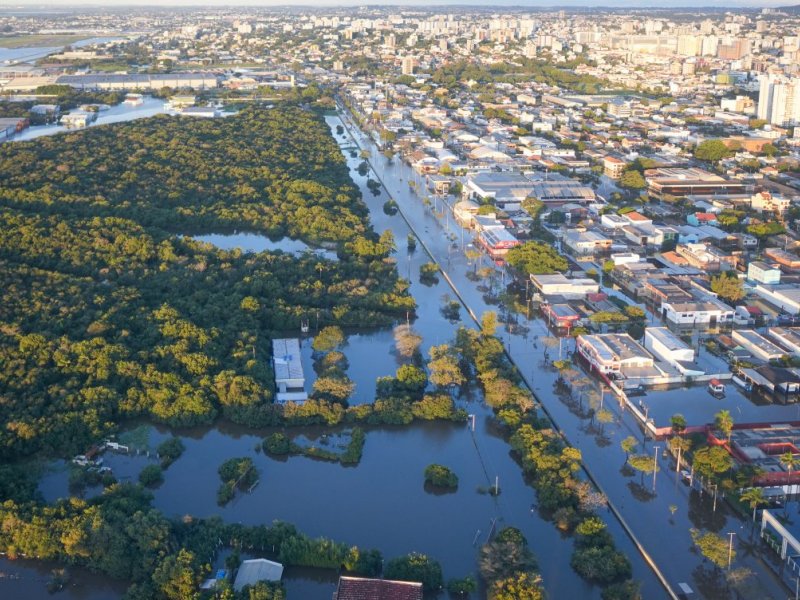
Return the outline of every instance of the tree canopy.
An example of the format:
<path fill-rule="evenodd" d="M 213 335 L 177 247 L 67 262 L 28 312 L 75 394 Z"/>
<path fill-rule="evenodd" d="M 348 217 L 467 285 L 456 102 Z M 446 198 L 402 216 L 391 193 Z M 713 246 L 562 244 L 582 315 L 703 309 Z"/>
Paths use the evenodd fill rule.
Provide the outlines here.
<path fill-rule="evenodd" d="M 546 274 L 566 271 L 568 267 L 568 261 L 552 247 L 540 242 L 530 241 L 511 249 L 506 256 L 506 261 L 514 268 L 525 274 Z"/>

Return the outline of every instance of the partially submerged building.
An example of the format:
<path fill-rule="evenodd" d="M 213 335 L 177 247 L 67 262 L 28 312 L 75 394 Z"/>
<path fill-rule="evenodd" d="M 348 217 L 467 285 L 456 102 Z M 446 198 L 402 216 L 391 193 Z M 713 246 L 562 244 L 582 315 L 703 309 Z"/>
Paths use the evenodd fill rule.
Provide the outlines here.
<path fill-rule="evenodd" d="M 297 338 L 279 338 L 272 340 L 273 358 L 273 364 L 276 388 L 276 401 L 280 403 L 289 401 L 300 402 L 305 401 L 308 397 L 305 388 L 305 379 L 301 360 L 300 343 Z"/>

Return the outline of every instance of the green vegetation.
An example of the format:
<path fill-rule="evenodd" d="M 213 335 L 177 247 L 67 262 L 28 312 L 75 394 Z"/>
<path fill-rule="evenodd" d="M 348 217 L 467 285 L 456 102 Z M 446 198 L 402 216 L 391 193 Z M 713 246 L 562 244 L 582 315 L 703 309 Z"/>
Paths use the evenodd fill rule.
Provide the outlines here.
<path fill-rule="evenodd" d="M 534 81 L 571 90 L 575 92 L 595 94 L 611 86 L 606 81 L 591 75 L 580 75 L 575 73 L 573 68 L 587 61 L 579 59 L 556 66 L 545 60 L 522 58 L 518 57 L 512 62 L 496 63 L 484 66 L 464 60 L 455 61 L 444 65 L 433 72 L 432 81 L 449 89 L 455 89 L 458 83 L 473 81 L 483 84 L 495 82 Z"/>
<path fill-rule="evenodd" d="M 258 473 L 251 458 L 244 457 L 242 458 L 232 458 L 227 460 L 219 467 L 218 472 L 221 480 L 221 484 L 217 494 L 218 504 L 225 505 L 234 497 L 236 488 L 246 490 L 256 483 L 258 479 Z"/>
<path fill-rule="evenodd" d="M 438 464 L 431 464 L 426 467 L 424 474 L 425 483 L 438 487 L 455 489 L 458 485 L 458 477 L 446 466 Z"/>
<path fill-rule="evenodd" d="M 420 266 L 420 272 L 419 279 L 424 285 L 431 286 L 438 283 L 439 266 L 435 263 L 425 263 Z"/>
<path fill-rule="evenodd" d="M 139 482 L 146 487 L 154 487 L 163 482 L 163 471 L 161 465 L 146 465 L 139 474 Z"/>
<path fill-rule="evenodd" d="M 725 158 L 729 157 L 732 153 L 723 141 L 714 139 L 716 140 L 706 140 L 697 145 L 694 151 L 694 156 L 699 160 L 715 163 Z"/>
<path fill-rule="evenodd" d="M 509 265 L 526 275 L 531 274 L 546 274 L 566 271 L 568 267 L 567 260 L 562 256 L 551 246 L 534 241 L 530 241 L 511 249 L 505 258 Z"/>
<path fill-rule="evenodd" d="M 366 435 L 361 427 L 354 427 L 349 433 L 345 432 L 344 436 L 349 437 L 346 444 L 341 446 L 341 452 L 313 446 L 305 447 L 292 441 L 286 434 L 279 432 L 272 433 L 264 439 L 261 446 L 264 451 L 273 455 L 301 455 L 340 463 L 344 465 L 354 465 L 359 463 L 362 456 Z"/>
<path fill-rule="evenodd" d="M 729 271 L 710 278 L 710 286 L 712 291 L 719 295 L 719 297 L 730 302 L 735 302 L 742 299 L 745 295 L 743 284 L 735 272 Z"/>
<path fill-rule="evenodd" d="M 389 256 L 394 244 L 370 230 L 366 208 L 348 174 L 346 164 L 322 119 L 314 113 L 285 105 L 271 110 L 251 107 L 227 119 L 189 120 L 164 116 L 0 146 L 0 272 L 5 295 L 0 332 L 0 389 L 6 400 L 0 410 L 0 458 L 15 458 L 42 450 L 61 455 L 79 452 L 127 418 L 146 416 L 178 427 L 209 423 L 219 415 L 255 426 L 308 421 L 303 415 L 333 411 L 323 397 L 303 408 L 273 406 L 269 346 L 270 333 L 296 327 L 313 313 L 325 324 L 384 325 L 415 307 Z M 243 229 L 336 245 L 339 262 L 275 253 L 247 254 L 223 251 L 174 234 Z"/>
<path fill-rule="evenodd" d="M 173 436 L 159 445 L 157 449 L 157 453 L 160 459 L 162 468 L 165 469 L 168 467 L 180 457 L 185 449 L 184 445 L 180 438 Z"/>
<path fill-rule="evenodd" d="M 729 549 L 729 544 L 726 539 L 712 532 L 708 532 L 702 533 L 696 529 L 691 529 L 692 540 L 699 550 L 702 555 L 718 568 L 722 568 L 728 565 L 729 550 L 732 561 L 734 559 L 737 551 Z"/>
<path fill-rule="evenodd" d="M 464 595 L 469 594 L 477 590 L 477 583 L 473 577 L 468 575 L 468 576 L 458 579 L 450 579 L 447 583 L 446 589 L 450 594 L 459 595 Z"/>
<path fill-rule="evenodd" d="M 424 590 L 433 591 L 441 589 L 443 585 L 442 570 L 440 564 L 423 554 L 411 553 L 411 554 L 388 561 L 384 569 L 384 578 L 395 580 L 422 582 Z"/>
<path fill-rule="evenodd" d="M 566 531 L 574 530 L 578 535 L 571 564 L 578 574 L 587 579 L 605 586 L 623 582 L 630 577 L 631 565 L 625 556 L 614 547 L 613 540 L 594 510 L 603 504 L 602 496 L 596 493 L 588 483 L 579 480 L 576 474 L 580 467 L 581 454 L 578 449 L 567 446 L 561 436 L 551 428 L 549 422 L 536 415 L 530 391 L 522 387 L 522 378 L 505 355 L 502 343 L 497 337 L 485 335 L 473 330 L 460 328 L 453 346 L 459 353 L 461 367 L 470 379 L 477 378 L 483 388 L 485 400 L 494 410 L 515 455 L 519 458 L 524 472 L 536 490 L 539 510 Z"/>
<path fill-rule="evenodd" d="M 263 441 L 262 447 L 265 452 L 276 455 L 285 455 L 294 452 L 297 446 L 292 443 L 289 437 L 284 434 L 279 432 L 275 432 L 266 437 Z"/>

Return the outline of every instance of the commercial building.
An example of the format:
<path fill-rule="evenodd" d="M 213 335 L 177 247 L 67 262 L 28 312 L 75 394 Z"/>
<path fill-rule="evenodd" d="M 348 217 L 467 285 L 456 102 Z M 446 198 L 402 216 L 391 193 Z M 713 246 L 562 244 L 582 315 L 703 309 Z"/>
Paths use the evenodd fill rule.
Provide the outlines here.
<path fill-rule="evenodd" d="M 755 288 L 755 292 L 769 303 L 784 312 L 794 315 L 800 314 L 800 287 L 794 284 L 776 284 L 772 285 L 766 284 L 758 284 Z"/>
<path fill-rule="evenodd" d="M 651 352 L 654 356 L 670 365 L 684 376 L 702 376 L 705 372 L 694 365 L 695 357 L 695 351 L 673 333 L 667 327 L 646 327 L 644 341 L 644 347 Z"/>
<path fill-rule="evenodd" d="M 704 301 L 691 301 L 675 303 L 662 302 L 661 307 L 662 316 L 668 321 L 676 325 L 691 326 L 700 326 L 713 328 L 717 326 L 732 323 L 735 315 L 735 310 L 721 302 L 710 298 Z"/>
<path fill-rule="evenodd" d="M 173 74 L 102 74 L 80 75 L 63 75 L 57 78 L 56 83 L 60 85 L 68 85 L 76 89 L 87 90 L 158 90 L 166 88 L 177 89 L 195 89 L 199 90 L 216 88 L 220 84 L 217 75 L 209 73 L 175 73 Z"/>
<path fill-rule="evenodd" d="M 586 278 L 570 278 L 560 273 L 555 274 L 541 275 L 531 275 L 530 279 L 535 288 L 544 295 L 558 295 L 568 298 L 585 298 L 587 294 L 599 292 L 599 284 L 592 279 Z"/>
<path fill-rule="evenodd" d="M 712 196 L 716 194 L 739 194 L 747 191 L 747 185 L 741 181 L 727 179 L 699 168 L 660 168 L 645 171 L 645 178 L 648 185 L 648 192 L 653 196 L 663 199 L 669 196 L 679 198 L 690 195 L 703 196 Z"/>
<path fill-rule="evenodd" d="M 780 358 L 787 353 L 764 337 L 764 336 L 753 330 L 734 330 L 731 335 L 732 340 L 740 346 L 754 358 L 766 362 Z"/>
<path fill-rule="evenodd" d="M 747 279 L 754 282 L 766 284 L 779 284 L 781 277 L 781 269 L 776 265 L 771 265 L 762 261 L 753 261 L 748 264 Z"/>
<path fill-rule="evenodd" d="M 577 340 L 577 348 L 580 355 L 584 357 L 594 369 L 605 374 L 623 375 L 626 369 L 648 368 L 654 366 L 654 358 L 647 350 L 627 334 L 609 334 L 578 335 Z"/>
<path fill-rule="evenodd" d="M 800 357 L 800 328 L 792 327 L 770 327 L 767 333 L 769 337 L 779 344 L 782 348 L 786 349 L 786 353 L 795 356 Z"/>

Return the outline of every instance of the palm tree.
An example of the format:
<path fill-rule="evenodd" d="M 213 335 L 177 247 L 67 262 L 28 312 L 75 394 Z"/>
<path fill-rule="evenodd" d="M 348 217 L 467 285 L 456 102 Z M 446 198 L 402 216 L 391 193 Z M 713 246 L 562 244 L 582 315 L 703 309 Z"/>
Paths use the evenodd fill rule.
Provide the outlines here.
<path fill-rule="evenodd" d="M 744 502 L 749 504 L 753 511 L 753 517 L 752 515 L 753 522 L 755 522 L 756 510 L 758 506 L 766 502 L 763 489 L 758 487 L 754 487 L 746 490 L 741 494 L 740 499 Z"/>
<path fill-rule="evenodd" d="M 722 410 L 715 414 L 715 426 L 726 438 L 729 443 L 734 421 L 728 410 Z"/>

